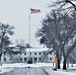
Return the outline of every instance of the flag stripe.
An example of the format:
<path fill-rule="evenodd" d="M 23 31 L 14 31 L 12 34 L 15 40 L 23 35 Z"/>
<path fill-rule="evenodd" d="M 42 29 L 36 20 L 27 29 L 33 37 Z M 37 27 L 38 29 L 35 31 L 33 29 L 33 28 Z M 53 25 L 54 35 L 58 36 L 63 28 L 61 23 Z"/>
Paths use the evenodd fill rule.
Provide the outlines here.
<path fill-rule="evenodd" d="M 31 13 L 37 13 L 41 12 L 40 9 L 30 9 L 31 11 Z"/>

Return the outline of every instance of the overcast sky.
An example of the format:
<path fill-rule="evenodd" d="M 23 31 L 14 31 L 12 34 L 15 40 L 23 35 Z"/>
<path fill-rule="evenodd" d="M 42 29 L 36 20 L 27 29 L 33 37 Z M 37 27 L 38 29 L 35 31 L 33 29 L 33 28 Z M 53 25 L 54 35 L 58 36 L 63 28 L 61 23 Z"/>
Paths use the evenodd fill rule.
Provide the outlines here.
<path fill-rule="evenodd" d="M 41 20 L 46 14 L 49 10 L 47 7 L 49 6 L 47 5 L 53 1 L 51 0 L 0 0 L 0 22 L 3 23 L 7 24 L 7 23 L 14 26 L 15 28 L 14 32 L 15 30 L 15 35 L 11 38 L 12 40 L 13 41 L 17 39 L 19 40 L 22 39 L 26 41 L 26 43 L 29 42 L 29 12 L 30 12 L 29 8 L 38 9 L 42 10 L 41 11 L 41 13 L 34 14 L 30 14 L 31 17 L 30 22 L 30 28 L 31 36 L 30 34 L 31 38 L 30 36 L 31 42 L 31 46 L 35 47 L 39 47 L 39 44 L 36 38 L 35 39 L 35 34 L 37 30 L 37 29 L 40 25 L 40 22 Z"/>

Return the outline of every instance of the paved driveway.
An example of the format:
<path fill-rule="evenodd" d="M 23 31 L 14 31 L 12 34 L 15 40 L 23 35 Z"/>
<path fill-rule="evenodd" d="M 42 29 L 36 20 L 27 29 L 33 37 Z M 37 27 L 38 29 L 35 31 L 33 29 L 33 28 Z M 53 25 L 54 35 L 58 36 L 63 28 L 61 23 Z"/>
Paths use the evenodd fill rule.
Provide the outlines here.
<path fill-rule="evenodd" d="M 41 69 L 43 68 L 18 68 L 20 69 L 14 69 L 13 71 L 6 73 L 0 75 L 48 75 Z"/>

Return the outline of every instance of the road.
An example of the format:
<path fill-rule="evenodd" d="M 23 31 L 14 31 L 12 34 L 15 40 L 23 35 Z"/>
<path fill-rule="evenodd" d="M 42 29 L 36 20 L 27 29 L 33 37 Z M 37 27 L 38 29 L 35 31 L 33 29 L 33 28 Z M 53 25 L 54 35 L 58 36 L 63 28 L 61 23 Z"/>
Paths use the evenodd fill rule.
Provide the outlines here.
<path fill-rule="evenodd" d="M 48 75 L 40 68 L 18 68 L 20 69 L 16 69 L 10 72 L 2 74 L 0 75 Z"/>

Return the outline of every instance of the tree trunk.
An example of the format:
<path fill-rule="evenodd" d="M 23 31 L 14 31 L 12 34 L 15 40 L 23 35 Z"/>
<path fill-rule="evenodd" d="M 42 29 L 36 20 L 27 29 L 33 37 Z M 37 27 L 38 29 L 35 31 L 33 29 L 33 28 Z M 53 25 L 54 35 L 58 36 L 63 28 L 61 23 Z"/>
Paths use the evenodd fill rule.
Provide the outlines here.
<path fill-rule="evenodd" d="M 64 57 L 63 68 L 63 70 L 66 70 L 66 57 Z"/>
<path fill-rule="evenodd" d="M 58 69 L 60 69 L 60 59 L 58 59 Z"/>
<path fill-rule="evenodd" d="M 0 54 L 0 62 L 1 60 L 1 55 L 3 54 Z"/>
<path fill-rule="evenodd" d="M 57 64 L 57 68 L 60 69 L 60 59 L 59 50 L 56 54 L 57 60 L 58 58 Z"/>
<path fill-rule="evenodd" d="M 0 65 L 2 66 L 1 58 L 2 54 L 0 54 Z"/>

